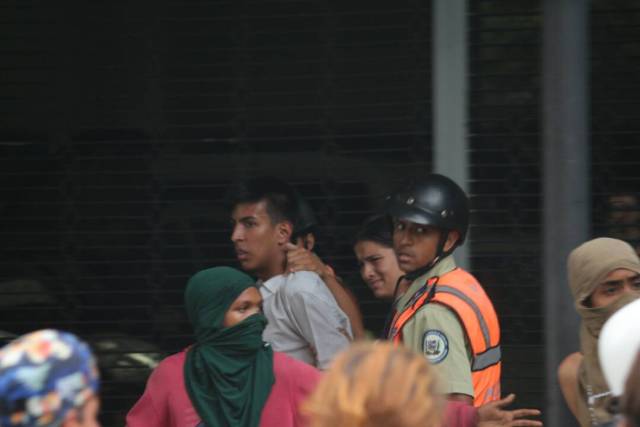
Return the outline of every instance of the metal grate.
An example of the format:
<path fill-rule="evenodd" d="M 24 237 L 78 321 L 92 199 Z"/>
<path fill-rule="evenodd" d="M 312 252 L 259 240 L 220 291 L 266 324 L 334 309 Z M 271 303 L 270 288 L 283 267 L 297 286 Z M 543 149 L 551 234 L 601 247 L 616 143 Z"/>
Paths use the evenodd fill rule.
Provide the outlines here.
<path fill-rule="evenodd" d="M 503 349 L 503 391 L 518 394 L 518 405 L 542 408 L 544 388 L 543 367 L 543 340 L 541 304 L 541 218 L 542 210 L 540 172 L 541 167 L 540 78 L 541 48 L 541 11 L 539 2 L 521 1 L 484 0 L 470 3 L 469 41 L 470 61 L 470 141 L 472 212 L 471 234 L 472 238 L 471 257 L 472 271 L 486 288 L 495 305 L 501 322 Z"/>
<path fill-rule="evenodd" d="M 373 210 L 376 201 L 407 169 L 430 168 L 430 1 L 391 4 L 387 2 L 233 1 L 152 2 L 88 4 L 77 2 L 67 9 L 29 1 L 4 3 L 0 17 L 11 35 L 1 48 L 3 57 L 0 104 L 3 114 L 0 142 L 1 239 L 4 243 L 0 263 L 0 329 L 17 334 L 45 326 L 65 328 L 91 340 L 99 355 L 104 376 L 103 425 L 122 425 L 122 417 L 141 392 L 153 360 L 186 346 L 192 340 L 181 302 L 184 283 L 193 272 L 206 266 L 233 263 L 227 217 L 220 201 L 230 181 L 243 176 L 272 173 L 290 180 L 311 200 L 323 222 L 319 246 L 326 259 L 345 277 L 355 278 L 356 266 L 350 241 L 362 218 Z M 379 329 L 386 309 L 356 280 L 351 281 L 371 329 Z"/>
<path fill-rule="evenodd" d="M 319 251 L 348 280 L 361 303 L 368 328 L 380 329 L 387 306 L 375 301 L 359 281 L 350 241 L 362 218 L 374 210 L 378 199 L 408 171 L 431 168 L 431 2 L 314 2 L 303 0 L 74 3 L 64 9 L 45 2 L 24 0 L 0 4 L 0 21 L 9 36 L 1 40 L 0 89 L 0 237 L 3 242 L 0 264 L 0 330 L 17 334 L 45 326 L 67 328 L 93 341 L 105 376 L 103 425 L 118 425 L 141 391 L 152 361 L 191 342 L 181 302 L 184 283 L 194 271 L 210 265 L 232 263 L 227 216 L 220 202 L 230 181 L 247 175 L 278 174 L 294 183 L 315 207 L 322 222 Z M 543 407 L 541 289 L 540 107 L 541 19 L 540 2 L 481 0 L 469 3 L 471 193 L 472 197 L 472 269 L 493 299 L 502 322 L 504 349 L 503 388 L 518 393 L 520 405 Z M 637 68 L 640 10 L 630 0 L 592 2 L 592 117 L 594 234 L 616 233 L 610 195 L 624 191 L 637 195 Z M 632 226 L 618 230 L 634 238 Z"/>
<path fill-rule="evenodd" d="M 640 165 L 640 131 L 638 127 L 640 95 L 640 78 L 638 74 L 640 67 L 640 9 L 634 1 L 593 1 L 591 17 L 591 81 L 592 103 L 591 117 L 592 161 L 593 231 L 595 235 L 611 236 L 629 241 L 640 252 L 640 229 L 638 225 L 640 218 L 640 175 L 637 170 Z"/>

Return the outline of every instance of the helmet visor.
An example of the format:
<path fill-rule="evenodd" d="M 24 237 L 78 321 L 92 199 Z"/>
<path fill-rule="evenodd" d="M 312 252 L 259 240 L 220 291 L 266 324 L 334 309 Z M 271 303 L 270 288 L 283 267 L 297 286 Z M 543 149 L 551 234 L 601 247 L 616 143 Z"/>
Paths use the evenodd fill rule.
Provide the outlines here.
<path fill-rule="evenodd" d="M 441 222 L 435 214 L 427 210 L 413 206 L 406 202 L 402 202 L 396 198 L 393 198 L 387 202 L 384 207 L 384 212 L 391 217 L 408 221 L 418 224 L 425 225 L 441 226 Z"/>

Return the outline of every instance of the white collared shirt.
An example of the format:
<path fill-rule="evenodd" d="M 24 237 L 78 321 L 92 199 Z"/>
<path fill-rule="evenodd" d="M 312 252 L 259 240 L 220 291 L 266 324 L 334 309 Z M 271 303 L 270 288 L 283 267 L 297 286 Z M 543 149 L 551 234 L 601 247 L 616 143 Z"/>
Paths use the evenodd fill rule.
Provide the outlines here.
<path fill-rule="evenodd" d="M 284 352 L 290 356 L 322 369 L 326 369 L 336 354 L 349 346 L 353 336 L 349 319 L 339 307 L 335 299 L 326 285 L 316 273 L 304 271 L 283 275 L 279 275 L 259 284 L 259 288 L 264 301 L 263 308 L 268 324 L 263 334 L 264 341 L 269 342 L 275 351 Z"/>

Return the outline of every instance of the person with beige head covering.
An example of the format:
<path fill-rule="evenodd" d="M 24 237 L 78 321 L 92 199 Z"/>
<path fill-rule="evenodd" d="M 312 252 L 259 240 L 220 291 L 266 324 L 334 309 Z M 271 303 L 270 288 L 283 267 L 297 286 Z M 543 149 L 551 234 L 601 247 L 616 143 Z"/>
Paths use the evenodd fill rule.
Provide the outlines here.
<path fill-rule="evenodd" d="M 558 377 L 565 400 L 582 427 L 597 426 L 610 422 L 614 416 L 608 411 L 611 398 L 611 393 L 603 375 L 598 356 L 598 340 L 601 329 L 608 318 L 620 308 L 640 297 L 640 260 L 632 247 L 621 240 L 609 238 L 597 238 L 584 243 L 572 251 L 568 259 L 568 278 L 576 309 L 581 318 L 580 334 L 580 352 L 569 355 L 558 368 Z"/>

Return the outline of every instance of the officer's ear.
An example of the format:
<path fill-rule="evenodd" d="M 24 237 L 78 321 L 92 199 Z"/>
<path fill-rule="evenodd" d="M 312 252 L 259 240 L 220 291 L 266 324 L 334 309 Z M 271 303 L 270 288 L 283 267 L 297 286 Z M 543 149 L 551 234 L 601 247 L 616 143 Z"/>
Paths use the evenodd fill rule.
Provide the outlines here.
<path fill-rule="evenodd" d="M 456 243 L 457 242 L 458 242 L 460 238 L 460 234 L 457 230 L 452 230 L 448 232 L 447 239 L 444 246 L 444 251 L 446 252 L 452 249 Z"/>

